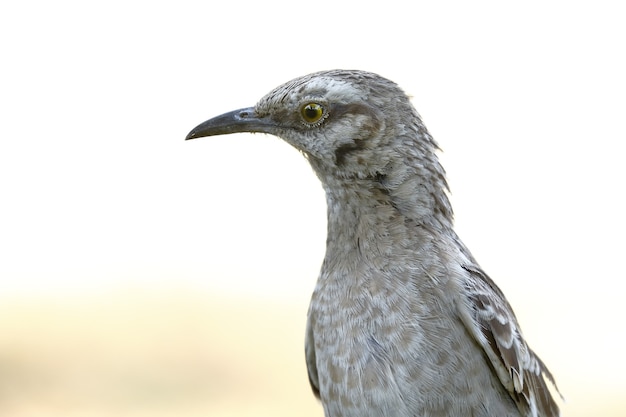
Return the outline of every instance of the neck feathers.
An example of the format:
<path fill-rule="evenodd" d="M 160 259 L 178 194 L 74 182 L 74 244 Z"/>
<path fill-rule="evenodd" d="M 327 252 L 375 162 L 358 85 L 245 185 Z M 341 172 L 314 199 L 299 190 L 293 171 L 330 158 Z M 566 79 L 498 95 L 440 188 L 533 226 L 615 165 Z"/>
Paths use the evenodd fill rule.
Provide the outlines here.
<path fill-rule="evenodd" d="M 330 164 L 326 161 L 308 157 L 309 161 L 320 179 L 326 192 L 329 208 L 329 221 L 332 215 L 338 215 L 343 211 L 370 216 L 378 221 L 375 211 L 387 207 L 394 209 L 397 214 L 416 224 L 432 227 L 437 230 L 452 229 L 453 223 L 453 211 L 447 194 L 448 186 L 445 176 L 445 172 L 436 155 L 437 145 L 420 123 L 394 141 L 383 149 L 355 148 L 341 155 L 341 164 Z"/>

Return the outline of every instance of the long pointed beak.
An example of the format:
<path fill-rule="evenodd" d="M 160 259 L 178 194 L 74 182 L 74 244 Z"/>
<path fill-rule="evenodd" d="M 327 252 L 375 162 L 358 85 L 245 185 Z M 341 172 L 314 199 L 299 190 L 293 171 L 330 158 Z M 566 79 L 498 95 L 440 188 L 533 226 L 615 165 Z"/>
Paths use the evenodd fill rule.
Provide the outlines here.
<path fill-rule="evenodd" d="M 202 137 L 227 134 L 243 132 L 249 132 L 270 133 L 277 125 L 270 117 L 258 117 L 253 107 L 249 107 L 229 112 L 205 121 L 190 131 L 185 140 L 195 139 Z"/>

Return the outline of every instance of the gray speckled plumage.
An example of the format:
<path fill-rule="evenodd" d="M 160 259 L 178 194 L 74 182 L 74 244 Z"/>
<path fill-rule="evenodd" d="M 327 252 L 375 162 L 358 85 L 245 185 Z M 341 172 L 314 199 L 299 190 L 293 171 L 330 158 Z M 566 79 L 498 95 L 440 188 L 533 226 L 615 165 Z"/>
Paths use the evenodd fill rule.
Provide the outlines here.
<path fill-rule="evenodd" d="M 543 377 L 554 382 L 547 368 L 526 344 L 512 310 L 499 288 L 482 270 L 453 230 L 453 214 L 447 195 L 446 175 L 436 156 L 437 146 L 406 95 L 396 84 L 377 75 L 360 71 L 333 70 L 311 74 L 281 85 L 262 98 L 255 107 L 234 111 L 207 121 L 191 131 L 186 139 L 237 132 L 263 132 L 281 137 L 304 154 L 325 187 L 328 209 L 327 251 L 310 306 L 306 335 L 306 360 L 312 389 L 321 399 L 327 417 L 467 417 L 558 417 L 559 411 Z"/>

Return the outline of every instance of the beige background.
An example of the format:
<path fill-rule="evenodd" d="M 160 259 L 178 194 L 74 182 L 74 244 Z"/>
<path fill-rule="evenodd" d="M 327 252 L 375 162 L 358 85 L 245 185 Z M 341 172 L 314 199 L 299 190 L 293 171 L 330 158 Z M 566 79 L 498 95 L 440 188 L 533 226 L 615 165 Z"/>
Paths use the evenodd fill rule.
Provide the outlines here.
<path fill-rule="evenodd" d="M 324 252 L 325 210 L 322 189 L 301 155 L 273 136 L 240 135 L 183 142 L 186 132 L 208 117 L 252 104 L 277 84 L 312 71 L 333 68 L 360 68 L 380 73 L 404 86 L 444 151 L 442 158 L 449 175 L 459 233 L 484 267 L 510 298 L 529 342 L 551 368 L 567 401 L 563 408 L 565 416 L 623 416 L 626 410 L 624 299 L 624 156 L 626 97 L 623 11 L 612 2 L 527 2 L 517 7 L 498 2 L 385 2 L 244 2 L 111 2 L 33 1 L 1 6 L 0 15 L 0 416 L 321 416 L 323 412 L 310 393 L 303 361 L 303 335 L 307 305 Z"/>

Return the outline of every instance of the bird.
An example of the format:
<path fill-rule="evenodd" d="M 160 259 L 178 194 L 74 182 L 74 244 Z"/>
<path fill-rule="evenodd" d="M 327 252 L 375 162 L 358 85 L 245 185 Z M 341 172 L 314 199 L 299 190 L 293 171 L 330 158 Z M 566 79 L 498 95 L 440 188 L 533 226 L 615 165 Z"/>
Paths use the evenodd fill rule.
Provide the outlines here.
<path fill-rule="evenodd" d="M 438 159 L 439 148 L 406 93 L 396 83 L 371 72 L 339 69 L 312 73 L 284 83 L 261 98 L 255 106 L 228 112 L 203 122 L 189 132 L 187 139 L 243 132 L 274 134 L 300 151 L 308 161 L 324 187 L 327 205 L 327 231 L 326 252 L 308 310 L 305 339 L 305 357 L 309 381 L 314 393 L 321 401 L 326 417 L 553 417 L 561 415 L 551 388 L 560 395 L 552 374 L 526 342 L 513 310 L 502 291 L 483 270 L 454 230 L 453 215 L 445 171 Z"/>

